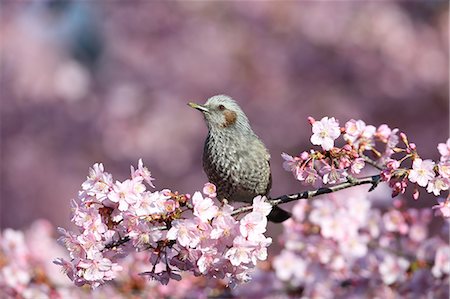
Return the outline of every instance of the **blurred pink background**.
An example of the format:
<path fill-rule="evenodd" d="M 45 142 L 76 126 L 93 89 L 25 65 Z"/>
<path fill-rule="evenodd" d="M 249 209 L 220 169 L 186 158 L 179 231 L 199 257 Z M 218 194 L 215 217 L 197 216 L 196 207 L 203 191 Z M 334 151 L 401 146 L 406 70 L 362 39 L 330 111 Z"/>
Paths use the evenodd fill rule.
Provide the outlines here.
<path fill-rule="evenodd" d="M 250 119 L 253 127 L 272 153 L 273 196 L 305 190 L 282 166 L 281 153 L 297 154 L 309 147 L 310 128 L 306 117 L 336 116 L 343 125 L 350 118 L 360 119 L 377 126 L 383 123 L 400 128 L 416 143 L 423 158 L 439 159 L 436 145 L 449 137 L 448 3 L 444 1 L 359 3 L 354 1 L 342 2 L 182 2 L 138 1 L 125 3 L 116 1 L 43 1 L 1 2 L 1 22 L 1 227 L 24 228 L 35 219 L 45 217 L 58 226 L 68 226 L 71 198 L 75 197 L 92 164 L 101 161 L 116 179 L 122 180 L 129 176 L 129 164 L 136 165 L 140 157 L 153 173 L 157 189 L 168 188 L 186 193 L 201 189 L 207 179 L 201 168 L 201 153 L 207 130 L 201 114 L 185 105 L 188 101 L 205 102 L 209 96 L 224 93 L 236 98 Z M 421 203 L 431 207 L 433 201 Z"/>

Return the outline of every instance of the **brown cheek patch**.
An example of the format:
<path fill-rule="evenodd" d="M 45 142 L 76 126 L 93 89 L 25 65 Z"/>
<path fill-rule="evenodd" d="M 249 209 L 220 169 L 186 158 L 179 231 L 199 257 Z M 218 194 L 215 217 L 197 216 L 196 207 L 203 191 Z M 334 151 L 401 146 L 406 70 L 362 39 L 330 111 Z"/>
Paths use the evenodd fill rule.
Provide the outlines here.
<path fill-rule="evenodd" d="M 237 116 L 236 112 L 228 110 L 226 110 L 225 112 L 224 110 L 225 122 L 223 125 L 223 127 L 227 127 L 234 124 L 236 121 Z"/>

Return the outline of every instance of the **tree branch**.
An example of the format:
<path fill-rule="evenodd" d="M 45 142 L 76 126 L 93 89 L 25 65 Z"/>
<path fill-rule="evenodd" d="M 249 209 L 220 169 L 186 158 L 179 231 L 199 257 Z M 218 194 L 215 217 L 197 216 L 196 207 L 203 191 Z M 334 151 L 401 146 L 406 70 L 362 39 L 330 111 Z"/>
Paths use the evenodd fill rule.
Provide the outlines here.
<path fill-rule="evenodd" d="M 273 199 L 270 199 L 269 202 L 274 206 L 282 204 L 301 199 L 309 199 L 321 195 L 335 192 L 352 187 L 360 185 L 368 184 L 372 185 L 369 192 L 375 189 L 381 180 L 381 176 L 379 175 L 370 176 L 361 178 L 355 178 L 346 182 L 329 187 L 323 187 L 316 190 L 308 191 L 287 195 L 283 195 Z M 233 211 L 231 215 L 235 215 L 252 210 L 252 206 L 244 206 Z"/>
<path fill-rule="evenodd" d="M 383 166 L 378 164 L 378 163 L 367 156 L 365 155 L 361 155 L 361 156 L 367 164 L 368 164 L 379 170 L 383 171 L 384 170 Z"/>
<path fill-rule="evenodd" d="M 105 245 L 105 249 L 112 249 L 116 247 L 118 247 L 126 243 L 132 239 L 127 235 L 125 235 L 125 236 L 116 241 L 114 241 Z M 167 228 L 167 226 L 155 226 L 157 227 L 152 227 L 149 231 L 151 232 L 159 230 L 166 230 Z"/>

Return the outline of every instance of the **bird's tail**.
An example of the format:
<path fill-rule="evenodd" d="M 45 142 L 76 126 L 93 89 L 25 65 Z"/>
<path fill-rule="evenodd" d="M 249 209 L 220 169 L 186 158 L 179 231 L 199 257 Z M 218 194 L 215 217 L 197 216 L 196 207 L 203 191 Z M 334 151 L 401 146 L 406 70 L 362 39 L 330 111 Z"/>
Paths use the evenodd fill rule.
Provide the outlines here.
<path fill-rule="evenodd" d="M 271 211 L 267 217 L 269 221 L 271 221 L 275 223 L 280 223 L 290 218 L 292 214 L 282 209 L 277 206 L 273 206 L 272 210 Z"/>

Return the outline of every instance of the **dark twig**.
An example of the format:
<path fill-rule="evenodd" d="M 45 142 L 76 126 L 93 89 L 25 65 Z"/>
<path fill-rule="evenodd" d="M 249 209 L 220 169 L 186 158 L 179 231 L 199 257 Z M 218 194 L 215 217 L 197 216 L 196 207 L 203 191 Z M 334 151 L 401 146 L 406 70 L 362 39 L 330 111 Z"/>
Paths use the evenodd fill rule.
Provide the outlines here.
<path fill-rule="evenodd" d="M 126 243 L 131 240 L 129 236 L 127 235 L 125 235 L 125 236 L 116 241 L 109 243 L 105 245 L 105 249 L 112 249 L 122 245 Z M 150 229 L 150 232 L 160 230 L 166 230 L 167 228 L 167 226 L 157 226 Z"/>
<path fill-rule="evenodd" d="M 369 191 L 374 190 L 381 181 L 381 176 L 379 175 L 370 176 L 361 178 L 352 178 L 346 182 L 329 187 L 325 187 L 310 191 L 304 191 L 304 192 L 287 195 L 283 195 L 273 199 L 270 199 L 269 202 L 274 206 L 282 204 L 301 199 L 310 199 L 317 196 L 321 195 L 335 192 L 352 187 L 360 185 L 368 184 L 372 185 Z M 118 240 L 106 245 L 104 249 L 111 249 L 127 243 L 130 239 L 127 235 Z M 251 206 L 245 206 L 234 210 L 231 214 L 232 216 L 252 210 L 254 208 Z M 156 230 L 163 230 L 168 229 L 167 226 L 159 226 L 151 228 L 151 231 Z"/>
<path fill-rule="evenodd" d="M 126 243 L 130 240 L 129 236 L 124 236 L 118 240 L 105 245 L 105 249 L 112 249 L 117 247 Z"/>
<path fill-rule="evenodd" d="M 381 175 L 374 175 L 370 176 L 361 178 L 354 178 L 350 181 L 349 181 L 329 187 L 325 187 L 310 191 L 304 191 L 304 192 L 287 195 L 283 195 L 268 201 L 274 206 L 282 204 L 301 199 L 310 199 L 317 196 L 334 192 L 359 185 L 370 184 L 372 185 L 369 191 L 374 190 L 379 183 L 381 179 Z M 232 215 L 238 214 L 252 210 L 252 206 L 245 206 L 240 208 L 233 211 Z"/>

